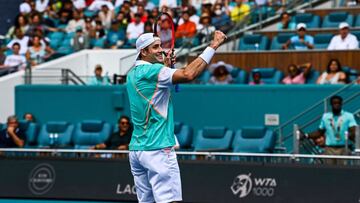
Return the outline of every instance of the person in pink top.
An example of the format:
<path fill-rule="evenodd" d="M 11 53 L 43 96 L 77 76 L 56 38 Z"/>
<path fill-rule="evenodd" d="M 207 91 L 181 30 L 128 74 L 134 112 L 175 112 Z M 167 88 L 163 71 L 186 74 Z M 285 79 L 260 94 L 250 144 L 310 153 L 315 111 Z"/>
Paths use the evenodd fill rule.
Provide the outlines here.
<path fill-rule="evenodd" d="M 290 64 L 287 69 L 288 75 L 282 81 L 283 84 L 305 84 L 307 76 L 309 75 L 312 66 L 311 63 L 307 63 L 300 65 Z"/>

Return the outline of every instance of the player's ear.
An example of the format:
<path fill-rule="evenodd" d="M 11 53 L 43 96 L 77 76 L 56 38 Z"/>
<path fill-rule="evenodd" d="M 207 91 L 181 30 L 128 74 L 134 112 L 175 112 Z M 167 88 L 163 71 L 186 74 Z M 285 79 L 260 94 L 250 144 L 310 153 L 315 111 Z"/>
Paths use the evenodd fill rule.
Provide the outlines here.
<path fill-rule="evenodd" d="M 140 54 L 141 52 L 142 57 L 147 56 L 148 53 L 147 49 L 141 49 Z"/>

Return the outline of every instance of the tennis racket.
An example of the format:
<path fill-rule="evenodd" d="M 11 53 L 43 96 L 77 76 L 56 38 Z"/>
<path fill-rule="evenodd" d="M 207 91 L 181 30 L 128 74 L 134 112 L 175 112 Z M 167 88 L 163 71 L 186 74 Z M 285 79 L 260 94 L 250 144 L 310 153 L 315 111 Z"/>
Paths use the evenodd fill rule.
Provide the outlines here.
<path fill-rule="evenodd" d="M 161 47 L 162 47 L 164 51 L 164 55 L 168 55 L 169 53 L 174 54 L 175 38 L 175 29 L 174 22 L 170 14 L 166 13 L 167 12 L 163 12 L 159 14 L 159 15 L 156 19 L 154 24 L 154 28 L 153 30 L 155 35 L 159 37 L 161 41 Z M 177 83 L 175 86 L 175 92 L 179 92 L 179 86 Z M 172 61 L 170 67 L 170 68 L 174 68 L 174 65 Z"/>

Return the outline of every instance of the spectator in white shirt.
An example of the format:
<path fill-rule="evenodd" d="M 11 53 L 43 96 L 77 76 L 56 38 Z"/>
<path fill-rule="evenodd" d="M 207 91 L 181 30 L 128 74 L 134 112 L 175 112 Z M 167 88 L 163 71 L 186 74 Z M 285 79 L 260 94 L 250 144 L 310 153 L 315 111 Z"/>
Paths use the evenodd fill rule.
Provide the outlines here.
<path fill-rule="evenodd" d="M 328 47 L 328 50 L 347 50 L 358 49 L 359 47 L 359 43 L 357 39 L 353 34 L 349 33 L 349 24 L 345 22 L 343 22 L 339 24 L 339 34 L 333 37 Z"/>
<path fill-rule="evenodd" d="M 28 49 L 28 46 L 30 38 L 27 36 L 25 36 L 21 28 L 15 28 L 15 38 L 8 43 L 7 46 L 8 49 L 12 49 L 13 44 L 17 42 L 18 43 L 20 44 L 20 51 L 19 53 L 24 56 Z"/>
<path fill-rule="evenodd" d="M 91 11 L 98 11 L 102 9 L 100 8 L 104 5 L 108 5 L 107 6 L 110 10 L 114 10 L 114 5 L 111 0 L 96 0 L 87 8 Z"/>
<path fill-rule="evenodd" d="M 14 53 L 6 57 L 4 64 L 0 66 L 0 68 L 7 68 L 11 67 L 20 66 L 19 68 L 25 68 L 26 64 L 26 60 L 25 56 L 19 54 L 19 49 L 20 51 L 21 46 L 19 43 L 15 42 L 12 46 L 12 52 Z"/>
<path fill-rule="evenodd" d="M 81 27 L 82 30 L 85 30 L 85 20 L 81 18 L 81 13 L 77 10 L 73 10 L 73 19 L 69 21 L 69 22 L 66 28 L 66 32 L 70 33 L 71 32 L 75 32 L 78 27 Z"/>
<path fill-rule="evenodd" d="M 29 0 L 24 0 L 24 2 L 20 4 L 19 9 L 20 13 L 24 15 L 29 14 L 31 11 L 32 10 L 29 3 L 31 1 Z"/>
<path fill-rule="evenodd" d="M 102 24 L 106 29 L 110 29 L 112 19 L 115 17 L 114 14 L 113 10 L 109 10 L 108 6 L 105 4 L 101 6 L 101 10 L 98 15 L 99 18 L 102 23 Z"/>
<path fill-rule="evenodd" d="M 144 30 L 144 24 L 145 23 L 141 22 L 141 14 L 136 13 L 135 16 L 135 21 L 129 24 L 126 31 L 126 35 L 128 40 L 128 42 L 131 46 L 135 46 L 135 43 L 138 37 L 142 34 L 143 34 Z"/>
<path fill-rule="evenodd" d="M 43 13 L 46 9 L 49 3 L 49 0 L 36 0 L 36 10 L 41 13 Z"/>

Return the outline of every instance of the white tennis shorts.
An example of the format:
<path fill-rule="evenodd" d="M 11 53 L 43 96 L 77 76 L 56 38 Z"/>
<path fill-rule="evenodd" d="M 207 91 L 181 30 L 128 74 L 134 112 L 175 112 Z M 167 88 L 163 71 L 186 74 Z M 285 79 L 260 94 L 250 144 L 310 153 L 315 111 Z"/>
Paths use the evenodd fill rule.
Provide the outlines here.
<path fill-rule="evenodd" d="M 182 194 L 181 185 L 180 172 L 175 152 L 173 148 L 163 148 L 165 149 L 150 151 L 130 151 L 129 157 L 131 169 L 134 179 L 138 201 L 141 203 L 165 203 L 177 201 L 182 201 Z"/>

